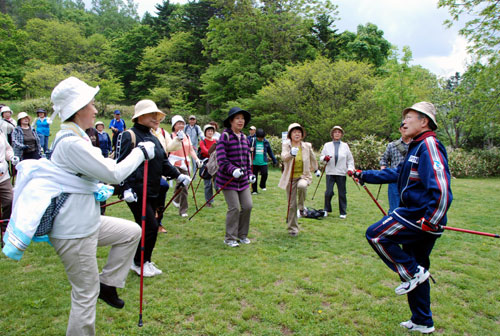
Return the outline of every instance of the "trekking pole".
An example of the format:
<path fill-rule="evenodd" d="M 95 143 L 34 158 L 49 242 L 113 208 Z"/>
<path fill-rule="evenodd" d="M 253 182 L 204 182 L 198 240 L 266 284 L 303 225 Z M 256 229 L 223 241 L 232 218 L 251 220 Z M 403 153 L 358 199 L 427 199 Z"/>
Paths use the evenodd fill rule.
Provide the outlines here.
<path fill-rule="evenodd" d="M 186 154 L 185 147 L 183 142 L 181 142 L 183 152 L 186 166 L 187 167 L 188 175 L 191 176 L 188 162 Z M 187 186 L 188 190 L 190 185 L 191 186 L 192 194 L 193 192 L 193 197 L 196 209 L 198 210 L 197 201 L 196 202 L 195 192 L 193 187 L 191 183 L 190 183 L 188 187 Z M 191 181 L 192 183 L 192 180 Z"/>
<path fill-rule="evenodd" d="M 234 177 L 230 177 L 232 178 L 229 180 L 218 190 L 217 191 L 205 204 L 190 217 L 189 218 L 188 220 L 190 220 L 199 212 L 213 199 L 231 182 L 234 180 Z"/>
<path fill-rule="evenodd" d="M 314 200 L 314 198 L 316 194 L 316 192 L 319 186 L 323 176 L 323 175 L 325 171 L 326 165 L 326 163 L 324 167 L 323 167 L 321 175 L 317 185 L 314 192 L 313 196 L 311 200 Z"/>
<path fill-rule="evenodd" d="M 202 178 L 200 178 L 198 183 L 197 184 L 196 188 L 195 189 L 195 193 L 196 193 L 198 189 L 201 182 Z"/>
<path fill-rule="evenodd" d="M 178 187 L 173 195 L 167 204 L 163 208 L 160 212 L 161 216 L 163 214 L 168 207 L 181 191 L 183 187 L 182 185 L 182 187 Z"/>
<path fill-rule="evenodd" d="M 369 190 L 365 184 L 365 183 L 360 180 L 357 180 L 351 172 L 350 176 L 353 180 L 355 184 L 360 185 L 364 188 L 371 198 L 375 203 L 379 209 L 380 209 L 384 216 L 388 215 L 387 214 L 384 209 L 380 206 L 379 202 L 377 201 L 373 195 Z"/>
<path fill-rule="evenodd" d="M 379 187 L 376 199 L 378 200 L 382 185 L 383 184 L 379 184 Z"/>
<path fill-rule="evenodd" d="M 292 185 L 293 175 L 295 164 L 295 158 L 294 156 L 292 163 L 292 165 L 290 175 L 290 181 L 288 203 L 287 212 L 286 223 L 288 223 L 289 214 L 291 198 L 292 196 Z"/>
<path fill-rule="evenodd" d="M 144 165 L 144 176 L 143 185 L 142 204 L 142 208 L 141 225 L 142 229 L 141 240 L 141 263 L 140 286 L 140 307 L 138 327 L 143 327 L 142 315 L 143 301 L 143 288 L 144 266 L 144 261 L 145 239 L 146 213 L 147 198 L 148 164 L 149 160 L 145 160 Z"/>
<path fill-rule="evenodd" d="M 101 204 L 101 208 L 105 208 L 112 205 L 119 203 L 124 201 L 124 199 L 119 199 L 121 200 L 114 201 L 114 202 L 102 205 Z"/>

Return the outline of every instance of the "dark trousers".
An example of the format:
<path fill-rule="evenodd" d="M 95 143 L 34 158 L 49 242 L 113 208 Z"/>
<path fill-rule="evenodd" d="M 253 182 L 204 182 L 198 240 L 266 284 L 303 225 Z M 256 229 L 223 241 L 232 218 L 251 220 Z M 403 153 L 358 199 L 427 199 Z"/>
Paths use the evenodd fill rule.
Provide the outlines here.
<path fill-rule="evenodd" d="M 22 160 L 30 159 L 34 159 L 37 160 L 41 158 L 39 153 L 36 149 L 35 151 L 29 152 L 23 152 L 23 155 Z"/>
<path fill-rule="evenodd" d="M 407 228 L 390 216 L 384 216 L 381 220 L 369 227 L 366 232 L 366 237 L 369 243 L 375 251 L 388 267 L 399 274 L 401 281 L 409 281 L 417 271 L 418 264 L 426 269 L 430 269 L 430 254 L 437 238 L 438 237 L 420 230 Z M 432 313 L 430 307 L 430 288 L 429 279 L 418 286 L 412 291 L 407 294 L 407 298 L 412 315 L 411 320 L 415 323 L 420 325 L 433 326 Z"/>
<path fill-rule="evenodd" d="M 114 132 L 113 130 L 112 137 L 112 147 L 115 152 L 116 150 L 116 146 L 118 138 L 118 137 L 121 132 L 118 131 Z"/>
<path fill-rule="evenodd" d="M 146 205 L 145 237 L 144 262 L 150 262 L 151 260 L 152 253 L 156 243 L 158 231 L 158 224 L 155 216 L 155 212 L 157 203 L 157 197 L 148 197 Z M 126 203 L 131 210 L 134 216 L 136 223 L 142 226 L 142 196 L 138 194 L 138 198 L 137 202 Z M 141 245 L 140 241 L 137 250 L 134 257 L 134 261 L 135 265 L 139 266 L 141 261 Z"/>
<path fill-rule="evenodd" d="M 337 184 L 339 203 L 339 209 L 340 215 L 345 215 L 347 214 L 346 210 L 347 206 L 346 187 L 346 176 L 332 175 L 326 175 L 326 188 L 325 195 L 324 210 L 328 212 L 332 212 L 331 200 L 334 195 L 334 188 L 335 184 Z"/>
<path fill-rule="evenodd" d="M 268 166 L 266 165 L 253 165 L 253 173 L 256 177 L 256 182 L 252 184 L 252 192 L 257 192 L 258 176 L 259 172 L 261 174 L 261 178 L 259 186 L 261 189 L 265 189 L 268 176 Z"/>
<path fill-rule="evenodd" d="M 13 195 L 13 188 L 10 179 L 6 179 L 6 180 L 0 183 L 0 193 L 1 215 L 1 219 L 9 219 L 11 215 Z M 4 232 L 7 226 L 7 222 L 3 222 L 5 223 L 1 223 L 1 228 Z"/>

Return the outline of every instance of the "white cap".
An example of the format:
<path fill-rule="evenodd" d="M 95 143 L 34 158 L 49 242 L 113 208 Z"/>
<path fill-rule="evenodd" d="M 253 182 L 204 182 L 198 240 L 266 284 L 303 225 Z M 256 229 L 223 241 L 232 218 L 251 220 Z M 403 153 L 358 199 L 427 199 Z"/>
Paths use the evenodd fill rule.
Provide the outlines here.
<path fill-rule="evenodd" d="M 178 115 L 176 115 L 172 117 L 171 122 L 172 127 L 172 131 L 174 131 L 174 127 L 177 122 L 181 121 L 185 123 L 185 121 L 182 116 Z"/>
<path fill-rule="evenodd" d="M 69 77 L 58 84 L 53 90 L 51 95 L 51 99 L 55 113 L 59 115 L 62 121 L 65 121 L 82 108 L 92 101 L 92 100 L 99 91 L 99 86 L 94 88 L 86 84 L 86 83 L 75 77 Z"/>
<path fill-rule="evenodd" d="M 9 106 L 2 106 L 0 112 L 0 113 L 7 112 L 12 112 L 12 111 Z"/>
<path fill-rule="evenodd" d="M 143 115 L 151 113 L 158 113 L 162 114 L 162 118 L 160 122 L 165 118 L 165 113 L 158 109 L 158 108 L 155 102 L 151 100 L 146 99 L 138 102 L 135 106 L 134 112 L 134 116 L 132 117 L 132 121 L 133 121 L 140 116 Z"/>

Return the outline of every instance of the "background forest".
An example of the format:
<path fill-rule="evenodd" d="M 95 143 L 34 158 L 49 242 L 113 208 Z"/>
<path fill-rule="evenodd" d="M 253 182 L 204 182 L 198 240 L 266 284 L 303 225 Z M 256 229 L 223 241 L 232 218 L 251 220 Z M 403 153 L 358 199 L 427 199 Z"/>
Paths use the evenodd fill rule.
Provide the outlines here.
<path fill-rule="evenodd" d="M 342 125 L 346 131 L 346 141 L 362 139 L 369 135 L 384 141 L 396 138 L 402 109 L 422 100 L 434 102 L 438 109 L 439 137 L 450 149 L 491 150 L 500 144 L 500 118 L 499 1 L 440 1 L 439 6 L 446 7 L 454 19 L 465 12 L 478 18 L 467 23 L 462 32 L 472 44 L 471 53 L 477 61 L 471 63 L 464 74 L 457 73 L 450 78 L 439 78 L 419 65 L 410 65 L 412 53 L 408 47 L 393 46 L 375 24 L 361 22 L 356 32 L 336 30 L 335 23 L 339 19 L 334 2 L 311 0 L 200 0 L 181 5 L 159 0 L 155 13 L 138 16 L 136 0 L 92 0 L 90 7 L 80 0 L 0 0 L 0 99 L 31 113 L 37 107 L 50 108 L 50 91 L 61 80 L 72 74 L 102 89 L 97 97 L 101 117 L 111 117 L 110 110 L 118 105 L 130 113 L 138 99 L 151 98 L 169 114 L 198 114 L 200 124 L 212 119 L 221 121 L 231 106 L 238 105 L 252 111 L 253 123 L 278 136 L 291 122 L 299 120 L 308 130 L 308 138 L 318 149 L 333 124 Z"/>

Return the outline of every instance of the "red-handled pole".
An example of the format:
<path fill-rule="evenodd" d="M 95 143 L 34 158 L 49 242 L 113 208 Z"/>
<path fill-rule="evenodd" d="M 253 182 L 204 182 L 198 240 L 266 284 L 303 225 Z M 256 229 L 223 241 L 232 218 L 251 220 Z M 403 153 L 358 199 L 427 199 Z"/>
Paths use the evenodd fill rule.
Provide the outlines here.
<path fill-rule="evenodd" d="M 191 178 L 190 172 L 189 165 L 187 158 L 185 149 L 184 144 L 181 140 L 181 142 L 182 148 L 185 161 L 186 166 L 187 168 L 188 174 Z M 191 184 L 187 187 L 189 190 L 189 186 L 191 186 L 192 194 L 193 192 L 193 197 L 196 209 L 198 210 L 198 208 L 195 193 L 194 189 L 192 185 L 192 183 L 190 183 Z M 194 175 L 193 178 L 194 180 Z M 192 182 L 192 180 L 190 181 Z"/>
<path fill-rule="evenodd" d="M 140 307 L 138 327 L 143 327 L 142 313 L 143 303 L 143 282 L 144 260 L 145 238 L 146 215 L 147 195 L 148 168 L 148 160 L 145 160 L 144 165 L 144 177 L 143 184 L 142 203 L 142 207 L 141 224 L 142 228 L 141 241 L 141 264 L 140 287 Z"/>

